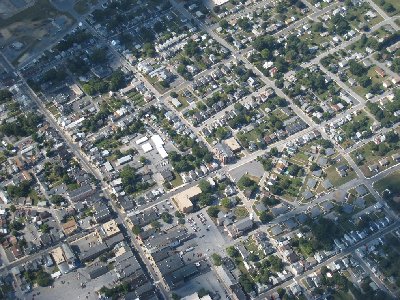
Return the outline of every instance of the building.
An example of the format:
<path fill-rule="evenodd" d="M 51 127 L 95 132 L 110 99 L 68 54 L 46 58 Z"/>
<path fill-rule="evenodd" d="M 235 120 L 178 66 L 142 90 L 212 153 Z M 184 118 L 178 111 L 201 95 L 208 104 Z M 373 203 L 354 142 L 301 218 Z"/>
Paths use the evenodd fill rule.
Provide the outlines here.
<path fill-rule="evenodd" d="M 84 185 L 74 190 L 70 192 L 69 192 L 68 196 L 71 201 L 74 202 L 83 201 L 87 198 L 95 193 L 95 189 L 94 189 L 89 185 Z"/>
<path fill-rule="evenodd" d="M 221 161 L 221 163 L 226 164 L 232 163 L 235 159 L 235 156 L 232 150 L 225 144 L 221 143 L 217 143 L 214 148 L 214 152 L 217 158 L 217 159 Z"/>
<path fill-rule="evenodd" d="M 223 142 L 232 150 L 233 153 L 241 152 L 240 151 L 242 148 L 240 144 L 238 142 L 235 137 L 232 137 L 228 139 Z"/>
<path fill-rule="evenodd" d="M 78 227 L 77 223 L 76 223 L 75 219 L 71 218 L 71 219 L 67 221 L 68 222 L 62 224 L 62 228 L 64 233 L 68 236 L 71 235 L 77 231 Z"/>
<path fill-rule="evenodd" d="M 108 239 L 119 234 L 120 232 L 118 225 L 114 219 L 104 223 L 100 228 L 99 226 L 98 232 L 101 238 L 104 240 L 104 239 Z"/>
<path fill-rule="evenodd" d="M 215 6 L 219 6 L 224 4 L 230 0 L 212 0 L 212 2 Z"/>
<path fill-rule="evenodd" d="M 172 199 L 177 206 L 179 210 L 185 213 L 189 213 L 194 210 L 193 209 L 193 204 L 192 200 L 202 192 L 198 185 L 196 185 L 174 196 L 173 197 Z"/>

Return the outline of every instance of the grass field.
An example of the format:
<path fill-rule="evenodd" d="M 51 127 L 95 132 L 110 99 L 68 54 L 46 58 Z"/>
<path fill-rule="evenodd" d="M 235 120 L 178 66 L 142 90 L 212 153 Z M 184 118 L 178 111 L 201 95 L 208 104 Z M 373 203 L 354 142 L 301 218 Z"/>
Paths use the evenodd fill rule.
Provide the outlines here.
<path fill-rule="evenodd" d="M 380 6 L 389 16 L 392 16 L 397 14 L 400 13 L 400 1 L 396 0 L 373 0 L 376 4 Z M 388 8 L 391 5 L 394 9 L 393 11 L 389 11 Z"/>
<path fill-rule="evenodd" d="M 381 195 L 384 190 L 389 189 L 392 193 L 393 194 L 399 194 L 400 192 L 400 171 L 396 171 L 388 175 L 382 179 L 374 183 L 374 187 Z"/>
<path fill-rule="evenodd" d="M 90 7 L 87 1 L 88 0 L 78 0 L 74 5 L 74 7 L 73 7 L 76 12 L 83 15 L 84 14 L 85 14 L 89 11 Z"/>
<path fill-rule="evenodd" d="M 54 17 L 60 14 L 51 4 L 49 0 L 37 0 L 36 4 L 6 19 L 0 19 L 0 29 L 11 25 L 14 23 L 21 22 L 29 23 L 27 22 L 37 22 L 44 19 Z"/>

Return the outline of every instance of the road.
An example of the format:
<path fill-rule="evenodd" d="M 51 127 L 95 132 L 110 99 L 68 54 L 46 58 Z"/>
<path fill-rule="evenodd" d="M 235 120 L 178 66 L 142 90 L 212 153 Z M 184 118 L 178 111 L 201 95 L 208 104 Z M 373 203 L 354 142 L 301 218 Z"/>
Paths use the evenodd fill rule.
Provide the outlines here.
<path fill-rule="evenodd" d="M 108 199 L 112 199 L 110 191 L 111 189 L 103 178 L 103 175 L 100 170 L 92 165 L 84 152 L 80 149 L 78 145 L 73 142 L 70 137 L 58 124 L 51 113 L 46 109 L 41 100 L 30 87 L 20 72 L 14 69 L 14 70 L 19 77 L 21 82 L 21 89 L 34 100 L 39 109 L 43 114 L 51 126 L 57 130 L 64 141 L 80 162 L 83 168 L 89 173 L 93 174 L 95 178 L 99 180 L 100 184 L 102 185 L 102 189 Z M 128 228 L 130 227 L 126 224 L 126 220 L 117 207 L 114 201 L 110 200 L 110 203 L 113 209 L 120 217 L 123 226 L 127 229 L 127 233 L 130 237 L 131 241 L 135 241 L 135 237 L 132 232 Z M 152 275 L 153 281 L 156 282 L 157 278 L 155 273 L 142 251 L 141 253 L 141 248 L 135 245 L 135 250 L 137 250 L 143 262 L 146 264 L 148 272 Z M 166 300 L 167 298 L 167 292 L 164 286 L 158 285 L 159 289 L 163 295 Z M 14 67 L 10 64 L 8 65 L 12 68 Z"/>
<path fill-rule="evenodd" d="M 275 292 L 280 288 L 284 289 L 296 282 L 299 282 L 308 276 L 312 274 L 318 270 L 323 266 L 325 266 L 339 259 L 343 258 L 347 255 L 351 253 L 361 246 L 394 230 L 399 227 L 400 223 L 398 221 L 391 224 L 384 229 L 371 235 L 365 239 L 349 247 L 342 252 L 338 254 L 333 256 L 325 261 L 317 265 L 316 266 L 300 275 L 296 276 L 290 280 L 280 285 L 275 287 L 267 292 L 262 294 L 255 298 L 257 300 L 263 300 L 268 295 L 270 295 Z M 384 290 L 388 290 L 385 287 Z"/>
<path fill-rule="evenodd" d="M 186 18 L 194 21 L 200 29 L 206 32 L 221 45 L 231 51 L 233 57 L 242 61 L 247 68 L 252 70 L 264 83 L 266 88 L 273 88 L 277 95 L 287 100 L 295 113 L 308 124 L 309 128 L 295 134 L 284 140 L 274 143 L 269 147 L 281 147 L 315 129 L 319 130 L 324 138 L 329 138 L 323 129 L 325 125 L 338 119 L 351 111 L 349 110 L 328 121 L 317 124 L 297 106 L 293 102 L 282 90 L 276 87 L 275 83 L 250 63 L 242 52 L 238 51 L 212 30 L 212 26 L 207 26 L 197 19 L 193 19 L 191 14 L 184 8 L 183 4 L 173 0 L 169 0 L 174 8 Z M 57 129 L 64 141 L 79 160 L 86 171 L 94 175 L 101 183 L 103 192 L 111 200 L 110 188 L 105 181 L 100 170 L 92 165 L 84 152 L 72 141 L 70 137 L 56 122 L 50 112 L 46 110 L 42 102 L 28 85 L 23 77 L 4 57 L 0 57 L 5 62 L 6 68 L 18 75 L 21 81 L 23 91 L 33 99 L 52 127 Z M 160 102 L 164 102 L 170 109 L 176 112 L 184 124 L 194 132 L 198 133 L 199 129 L 193 126 L 166 100 L 167 96 L 157 91 L 137 69 L 133 66 L 101 35 L 86 22 L 82 16 L 78 16 L 75 12 L 70 12 L 77 20 L 81 20 L 82 26 L 86 28 L 104 44 L 109 46 L 114 55 L 120 59 L 122 66 L 133 72 L 157 98 Z M 340 154 L 344 156 L 359 177 L 343 185 L 339 189 L 345 191 L 361 183 L 365 184 L 378 201 L 383 202 L 380 196 L 372 187 L 373 182 L 382 178 L 390 172 L 399 169 L 399 165 L 390 168 L 370 178 L 366 178 L 351 158 L 347 150 L 339 150 Z M 312 206 L 334 197 L 334 191 L 312 201 L 306 205 L 299 206 L 288 213 L 273 220 L 270 225 L 279 223 L 306 210 Z M 306 23 L 310 19 L 315 20 L 335 7 L 337 2 L 321 10 L 313 9 L 314 13 L 294 23 L 276 34 L 280 36 Z M 151 265 L 142 249 L 131 232 L 127 230 L 130 239 L 146 266 L 153 279 L 157 283 L 159 276 Z M 260 150 L 246 156 L 233 165 L 223 166 L 221 170 L 210 173 L 209 177 L 219 172 L 228 172 L 253 160 L 266 151 Z M 346 47 L 360 39 L 360 35 L 342 44 L 323 53 L 302 66 L 306 67 L 316 64 L 320 64 L 320 60 L 328 55 Z M 154 202 L 140 207 L 140 210 L 147 209 L 198 183 L 198 180 L 179 187 L 167 193 Z M 384 18 L 382 22 L 374 26 L 371 31 L 375 31 L 384 24 L 389 24 L 398 29 L 393 19 L 376 9 Z M 337 77 L 321 66 L 322 71 L 328 74 L 343 89 L 347 91 L 350 89 Z M 109 202 L 125 227 L 128 228 L 125 219 L 125 215 L 119 211 L 114 201 Z M 352 110 L 361 109 L 366 102 L 363 98 L 353 93 L 354 98 L 359 102 Z M 356 246 L 349 248 L 344 252 L 332 258 L 325 263 L 332 261 L 354 250 Z M 156 284 L 166 298 L 167 293 L 165 287 L 161 284 Z M 398 227 L 398 220 L 387 228 L 385 232 Z M 208 148 L 213 149 L 202 136 L 198 135 Z M 190 83 L 183 83 L 177 87 L 181 89 L 187 87 Z M 374 234 L 364 241 L 371 240 L 379 234 Z M 247 207 L 252 211 L 251 204 L 244 201 Z M 305 274 L 294 278 L 300 280 Z M 315 268 L 307 272 L 314 272 Z M 203 75 L 209 72 L 205 71 Z"/>

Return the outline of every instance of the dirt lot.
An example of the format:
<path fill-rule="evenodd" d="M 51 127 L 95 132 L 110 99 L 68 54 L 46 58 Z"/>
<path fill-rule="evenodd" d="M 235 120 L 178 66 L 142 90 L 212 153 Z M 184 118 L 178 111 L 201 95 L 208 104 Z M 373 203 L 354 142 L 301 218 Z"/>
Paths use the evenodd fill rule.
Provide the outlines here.
<path fill-rule="evenodd" d="M 70 27 L 74 23 L 71 17 L 59 12 L 50 4 L 49 0 L 37 0 L 35 4 L 20 11 L 10 17 L 4 19 L 0 19 L 0 46 L 4 55 L 14 64 L 19 63 L 24 57 L 26 58 L 38 50 L 39 46 L 46 45 L 47 40 L 59 34 L 66 28 Z M 30 3 L 33 1 L 27 0 L 6 0 L 21 4 L 24 3 Z"/>

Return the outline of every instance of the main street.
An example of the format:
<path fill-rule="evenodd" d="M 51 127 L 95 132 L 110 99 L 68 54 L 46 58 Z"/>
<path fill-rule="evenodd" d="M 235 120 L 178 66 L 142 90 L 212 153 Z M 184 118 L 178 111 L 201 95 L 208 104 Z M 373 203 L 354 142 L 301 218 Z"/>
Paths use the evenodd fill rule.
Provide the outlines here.
<path fill-rule="evenodd" d="M 10 68 L 14 69 L 14 72 L 19 76 L 21 83 L 20 87 L 23 92 L 30 96 L 51 126 L 57 130 L 68 147 L 78 159 L 85 170 L 93 175 L 100 183 L 105 196 L 110 199 L 110 203 L 113 209 L 119 216 L 120 221 L 126 230 L 126 232 L 129 236 L 131 241 L 134 242 L 136 238 L 130 230 L 123 215 L 117 207 L 115 202 L 111 200 L 110 188 L 104 179 L 100 170 L 91 164 L 86 154 L 80 149 L 78 145 L 71 140 L 71 138 L 58 124 L 51 113 L 47 110 L 41 100 L 30 87 L 20 72 L 17 70 L 8 62 Z M 141 249 L 135 242 L 134 244 L 134 250 L 138 253 L 145 264 L 149 273 L 151 274 L 154 282 L 159 282 L 158 278 L 156 273 Z M 167 292 L 165 288 L 162 284 L 157 284 L 158 288 L 163 295 L 166 300 L 167 298 Z"/>
<path fill-rule="evenodd" d="M 197 19 L 193 19 L 192 15 L 184 8 L 183 4 L 174 0 L 170 0 L 173 7 L 189 20 L 194 20 L 198 27 L 206 32 L 221 45 L 231 51 L 233 57 L 243 62 L 247 69 L 251 69 L 263 82 L 266 88 L 272 88 L 277 95 L 287 100 L 294 112 L 308 124 L 308 128 L 293 135 L 286 139 L 274 143 L 269 147 L 283 147 L 288 143 L 316 129 L 321 132 L 323 138 L 329 138 L 324 129 L 325 125 L 335 121 L 352 111 L 362 108 L 366 102 L 363 98 L 353 93 L 352 95 L 359 103 L 349 110 L 338 115 L 334 118 L 321 124 L 317 124 L 297 106 L 293 102 L 282 90 L 276 87 L 275 83 L 249 62 L 245 56 L 213 31 L 212 26 L 208 26 Z M 19 71 L 17 70 L 3 57 L 7 69 L 14 72 L 20 78 L 22 90 L 31 97 L 52 127 L 57 129 L 64 141 L 81 163 L 83 168 L 98 179 L 107 198 L 112 199 L 109 187 L 105 181 L 100 170 L 91 164 L 87 156 L 71 138 L 58 124 L 51 113 L 47 110 L 41 100 L 29 86 Z M 73 13 L 74 17 L 82 22 L 82 26 L 86 28 L 105 45 L 109 46 L 114 55 L 119 58 L 122 66 L 133 72 L 138 79 L 145 84 L 146 88 L 154 94 L 158 100 L 177 113 L 184 124 L 194 132 L 207 146 L 212 151 L 211 147 L 199 133 L 199 129 L 190 124 L 166 99 L 167 95 L 161 93 L 133 66 L 113 47 L 107 39 L 96 31 L 82 17 Z M 372 183 L 393 171 L 400 169 L 400 165 L 393 166 L 371 178 L 366 178 L 352 159 L 347 150 L 339 150 L 340 154 L 344 156 L 352 168 L 356 171 L 358 178 L 350 181 L 337 189 L 344 191 L 360 184 L 365 184 L 369 190 L 379 202 L 383 203 L 382 197 L 373 189 Z M 167 292 L 162 283 L 158 283 L 160 278 L 147 259 L 145 254 L 133 235 L 129 230 L 125 220 L 125 216 L 117 207 L 115 202 L 110 200 L 110 204 L 117 213 L 122 224 L 125 228 L 131 242 L 141 257 L 153 279 L 157 284 L 166 299 Z M 318 197 L 305 205 L 299 205 L 285 215 L 275 218 L 269 225 L 277 224 L 307 210 L 312 206 L 319 204 L 324 201 L 333 199 L 335 190 L 321 197 Z M 232 165 L 224 166 L 218 171 L 208 174 L 213 175 L 219 172 L 228 172 L 253 160 L 263 154 L 266 150 L 260 150 L 247 155 Z M 278 36 L 305 24 L 310 19 L 315 19 L 335 7 L 336 3 L 322 10 L 317 10 L 309 16 L 293 24 L 287 28 L 277 33 Z M 320 60 L 324 57 L 346 47 L 360 39 L 361 35 L 343 43 L 338 47 L 330 49 L 302 66 L 306 67 L 315 64 L 320 64 Z M 179 187 L 167 193 L 152 203 L 141 207 L 140 210 L 147 209 L 170 198 L 177 193 L 199 182 L 195 181 Z M 385 15 L 383 21 L 372 28 L 372 33 L 383 25 L 388 24 L 398 28 L 393 19 Z M 323 71 L 332 77 L 341 88 L 348 91 L 348 87 L 337 77 L 321 66 Z M 349 248 L 344 252 L 333 257 L 324 263 L 324 265 L 355 250 L 360 243 Z M 395 229 L 399 225 L 397 221 L 378 234 Z M 315 270 L 315 268 L 302 275 L 294 278 L 300 280 Z M 377 232 L 362 243 L 364 243 L 378 236 Z M 177 86 L 181 89 L 188 86 L 188 82 Z M 286 287 L 291 283 L 287 282 L 280 287 Z M 251 206 L 248 202 L 246 206 L 252 211 Z M 392 218 L 397 217 L 391 213 Z M 383 16 L 382 12 L 377 11 Z"/>

